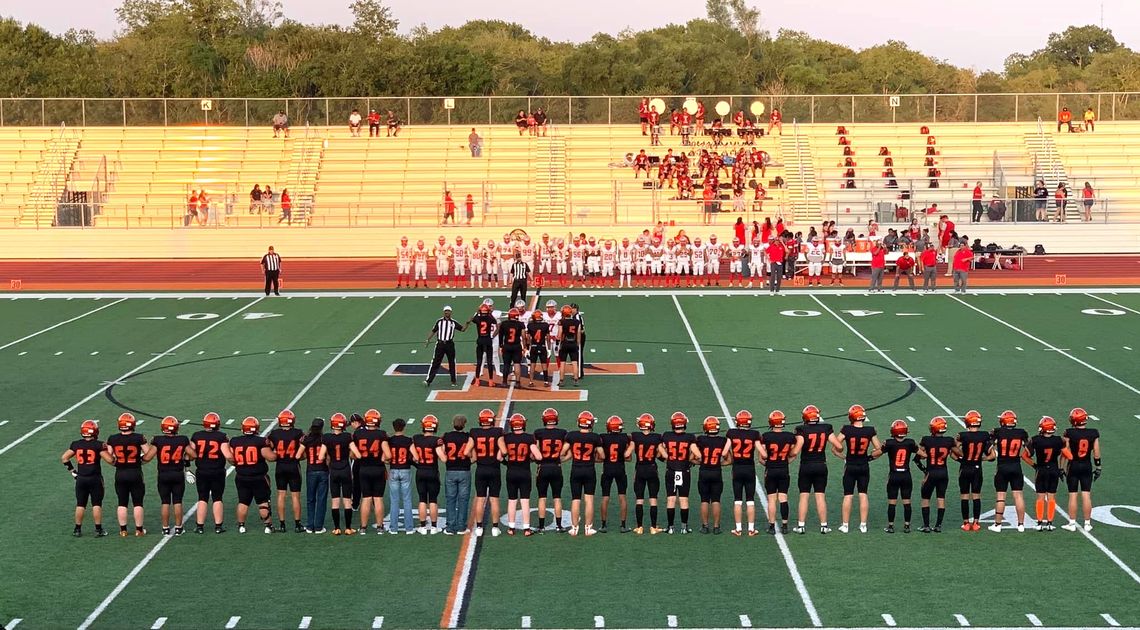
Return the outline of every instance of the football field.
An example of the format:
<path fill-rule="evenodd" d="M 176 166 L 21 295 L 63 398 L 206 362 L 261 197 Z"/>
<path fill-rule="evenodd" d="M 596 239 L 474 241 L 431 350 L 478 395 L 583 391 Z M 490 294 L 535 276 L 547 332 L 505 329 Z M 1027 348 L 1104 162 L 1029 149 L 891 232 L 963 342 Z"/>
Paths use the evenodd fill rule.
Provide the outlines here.
<path fill-rule="evenodd" d="M 0 592 L 0 623 L 7 628 L 601 628 L 1140 627 L 1140 461 L 1130 447 L 1140 439 L 1140 289 L 993 289 L 962 296 L 799 291 L 778 297 L 744 292 L 562 292 L 542 296 L 580 304 L 586 321 L 588 374 L 579 388 L 478 388 L 463 376 L 454 390 L 443 375 L 429 390 L 421 381 L 432 351 L 423 342 L 445 303 L 464 321 L 486 295 L 505 305 L 503 291 L 314 293 L 272 298 L 230 294 L 0 294 L 0 565 L 6 578 Z M 154 467 L 145 466 L 147 537 L 116 537 L 112 469 L 104 465 L 106 538 L 72 536 L 73 481 L 58 460 L 88 417 L 101 421 L 104 440 L 122 411 L 134 412 L 149 439 L 165 414 L 181 418 L 189 435 L 207 411 L 216 411 L 232 435 L 247 414 L 259 417 L 266 432 L 279 409 L 292 408 L 303 430 L 313 417 L 378 408 L 388 431 L 394 418 L 474 416 L 483 408 L 525 414 L 533 431 L 545 406 L 558 409 L 566 429 L 580 410 L 623 417 L 630 432 L 639 413 L 651 412 L 663 431 L 673 410 L 685 411 L 695 433 L 706 415 L 725 417 L 747 407 L 762 430 L 768 411 L 781 408 L 791 418 L 813 403 L 837 429 L 852 403 L 862 404 L 881 437 L 895 418 L 907 419 L 917 441 L 934 415 L 945 416 L 954 435 L 966 409 L 979 409 L 989 430 L 1002 410 L 1013 409 L 1032 436 L 1042 414 L 1066 427 L 1069 408 L 1084 406 L 1101 434 L 1104 474 L 1094 486 L 1094 530 L 1033 532 L 1033 469 L 1025 465 L 1028 532 L 962 532 L 953 462 L 944 534 L 886 533 L 885 463 L 872 463 L 870 532 L 820 535 L 813 508 L 804 535 L 733 537 L 731 484 L 726 483 L 721 535 L 638 535 L 617 533 L 617 502 L 610 502 L 610 533 L 585 537 L 355 536 L 237 533 L 232 480 L 226 492 L 228 533 L 161 537 Z M 832 457 L 828 504 L 832 528 L 839 524 L 841 459 Z M 457 335 L 460 362 L 474 361 L 473 330 Z M 992 464 L 985 465 L 984 510 L 993 509 Z M 1058 492 L 1058 525 L 1067 522 L 1067 492 Z M 695 486 L 690 525 L 700 525 Z M 913 513 L 920 524 L 917 470 Z M 793 463 L 792 522 L 798 504 Z"/>

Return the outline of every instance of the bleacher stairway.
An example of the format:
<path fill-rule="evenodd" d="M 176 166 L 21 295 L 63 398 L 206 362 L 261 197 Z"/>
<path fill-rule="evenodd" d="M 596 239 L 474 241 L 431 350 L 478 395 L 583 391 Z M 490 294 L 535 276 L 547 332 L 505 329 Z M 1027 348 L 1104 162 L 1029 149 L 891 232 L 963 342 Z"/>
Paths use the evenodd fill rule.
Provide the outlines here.
<path fill-rule="evenodd" d="M 567 183 L 566 170 L 566 142 L 564 138 L 557 136 L 535 138 L 533 146 L 535 166 L 532 171 L 534 198 L 534 218 L 536 223 L 547 225 L 560 225 L 566 222 Z"/>
<path fill-rule="evenodd" d="M 53 136 L 38 164 L 28 196 L 19 221 L 20 227 L 50 226 L 54 224 L 57 206 L 66 187 L 80 144 L 79 133 L 62 128 L 59 133 Z"/>
<path fill-rule="evenodd" d="M 308 218 L 314 209 L 314 195 L 325 147 L 325 139 L 315 136 L 294 140 L 287 181 L 292 205 L 290 225 L 304 226 L 308 224 Z"/>
<path fill-rule="evenodd" d="M 1058 151 L 1052 135 L 1038 131 L 1024 135 L 1025 145 L 1034 166 L 1034 175 L 1036 179 L 1043 180 L 1050 191 L 1054 191 L 1059 183 L 1063 183 L 1069 188 L 1068 176 L 1062 159 Z"/>
<path fill-rule="evenodd" d="M 780 144 L 786 177 L 787 201 L 797 222 L 811 224 L 820 223 L 822 211 L 818 185 L 810 143 L 799 134 L 780 136 Z"/>

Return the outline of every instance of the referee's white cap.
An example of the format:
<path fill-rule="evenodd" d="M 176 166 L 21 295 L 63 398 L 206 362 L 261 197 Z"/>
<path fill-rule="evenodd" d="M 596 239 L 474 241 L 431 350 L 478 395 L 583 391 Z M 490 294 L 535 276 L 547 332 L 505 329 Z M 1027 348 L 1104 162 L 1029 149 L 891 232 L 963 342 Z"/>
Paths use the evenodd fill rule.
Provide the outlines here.
<path fill-rule="evenodd" d="M 447 305 L 443 307 L 443 312 L 450 312 L 453 310 L 451 306 L 449 305 Z"/>

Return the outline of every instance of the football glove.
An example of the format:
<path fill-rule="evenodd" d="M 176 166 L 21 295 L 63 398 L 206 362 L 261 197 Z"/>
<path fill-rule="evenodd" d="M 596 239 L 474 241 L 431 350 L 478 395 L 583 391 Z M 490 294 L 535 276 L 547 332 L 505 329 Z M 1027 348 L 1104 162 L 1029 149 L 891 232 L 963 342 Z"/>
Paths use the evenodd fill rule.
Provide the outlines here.
<path fill-rule="evenodd" d="M 196 475 L 189 469 L 184 470 L 184 475 L 185 481 L 189 484 L 194 485 L 196 482 Z"/>
<path fill-rule="evenodd" d="M 67 461 L 63 463 L 65 467 L 73 478 L 73 479 L 78 477 L 77 471 L 71 461 Z"/>
<path fill-rule="evenodd" d="M 1094 469 L 1093 474 L 1093 481 L 1098 480 L 1102 473 L 1102 469 L 1098 467 L 1098 468 Z"/>
<path fill-rule="evenodd" d="M 920 471 L 925 473 L 928 470 L 926 465 L 920 460 L 915 460 L 915 465 Z"/>
<path fill-rule="evenodd" d="M 1059 480 L 1064 481 L 1066 478 L 1066 473 L 1065 469 L 1060 469 L 1059 472 Z"/>

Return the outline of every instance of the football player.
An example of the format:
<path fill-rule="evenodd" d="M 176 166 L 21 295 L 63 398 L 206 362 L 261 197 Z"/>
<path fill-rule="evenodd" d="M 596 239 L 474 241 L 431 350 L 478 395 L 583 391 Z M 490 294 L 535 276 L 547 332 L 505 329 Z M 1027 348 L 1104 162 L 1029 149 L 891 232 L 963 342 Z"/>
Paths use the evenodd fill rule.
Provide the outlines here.
<path fill-rule="evenodd" d="M 478 426 L 470 431 L 468 442 L 465 450 L 476 467 L 474 478 L 475 496 L 473 514 L 476 525 L 475 536 L 482 536 L 484 532 L 483 522 L 488 501 L 490 503 L 491 533 L 494 538 L 502 534 L 499 524 L 501 516 L 501 505 L 499 501 L 502 483 L 500 465 L 503 456 L 498 447 L 498 439 L 503 433 L 502 428 L 495 425 L 495 413 L 489 409 L 483 409 L 478 415 Z"/>
<path fill-rule="evenodd" d="M 601 458 L 601 438 L 591 430 L 596 419 L 590 411 L 583 411 L 578 416 L 578 432 L 567 433 L 561 456 L 562 461 L 572 461 L 570 472 L 571 506 L 571 524 L 569 533 L 572 537 L 578 535 L 580 525 L 585 521 L 585 536 L 593 536 L 596 532 L 593 526 L 594 510 L 594 498 L 597 483 L 595 462 Z M 585 504 L 585 513 L 581 512 L 583 500 Z"/>
<path fill-rule="evenodd" d="M 509 380 L 513 373 L 515 384 L 521 384 L 521 371 L 523 360 L 523 346 L 526 335 L 526 326 L 519 321 L 520 309 L 511 307 L 507 314 L 507 320 L 501 323 L 498 329 L 499 352 L 501 357 L 503 380 L 503 387 L 507 387 Z"/>
<path fill-rule="evenodd" d="M 711 521 L 711 533 L 717 535 L 721 534 L 721 496 L 723 492 L 723 480 L 722 467 L 731 462 L 731 449 L 726 437 L 719 435 L 720 427 L 719 419 L 713 416 L 707 416 L 702 424 L 703 432 L 690 446 L 690 452 L 693 459 L 699 462 L 698 477 L 698 491 L 700 499 L 701 524 L 700 533 L 709 534 Z"/>
<path fill-rule="evenodd" d="M 1054 527 L 1052 522 L 1055 516 L 1056 502 L 1055 494 L 1060 481 L 1060 469 L 1058 463 L 1061 457 L 1064 441 L 1062 437 L 1056 435 L 1056 422 L 1052 417 L 1043 416 L 1038 424 L 1038 434 L 1030 438 L 1026 449 L 1027 461 L 1036 471 L 1034 486 L 1036 490 L 1035 511 L 1036 531 L 1053 531 Z"/>
<path fill-rule="evenodd" d="M 357 461 L 359 466 L 354 472 L 354 478 L 359 478 L 360 492 L 360 503 L 353 502 L 352 507 L 359 511 L 360 522 L 359 531 L 361 535 L 367 534 L 369 516 L 374 516 L 374 528 L 379 535 L 384 532 L 384 498 L 387 482 L 387 474 L 385 469 L 386 447 L 389 437 L 385 431 L 380 429 L 382 417 L 377 409 L 369 409 L 363 415 L 363 425 L 351 435 L 357 451 L 353 456 Z M 399 506 L 394 506 L 392 511 L 397 511 Z"/>
<path fill-rule="evenodd" d="M 428 414 L 421 419 L 422 432 L 413 437 L 413 449 L 412 454 L 416 469 L 415 481 L 419 501 L 418 506 L 419 521 L 417 532 L 422 535 L 439 533 L 438 521 L 438 498 L 441 487 L 441 480 L 438 466 L 439 450 L 443 448 L 443 441 L 437 434 L 439 423 L 437 416 Z"/>
<path fill-rule="evenodd" d="M 104 496 L 104 486 L 100 460 L 113 465 L 114 459 L 98 438 L 99 428 L 95 420 L 85 420 L 81 425 L 80 433 L 81 439 L 74 441 L 61 457 L 61 461 L 75 480 L 75 491 L 76 503 L 73 535 L 79 538 L 82 534 L 82 525 L 87 505 L 90 504 L 96 537 L 102 537 L 107 535 L 102 525 L 102 503 Z M 76 464 L 70 462 L 74 457 Z"/>
<path fill-rule="evenodd" d="M 837 452 L 842 450 L 842 444 L 834 432 L 831 424 L 822 422 L 820 410 L 814 405 L 808 405 L 801 412 L 802 424 L 795 429 L 796 441 L 795 454 L 801 458 L 797 482 L 799 492 L 798 515 L 798 522 L 793 531 L 798 534 L 804 534 L 810 495 L 814 492 L 817 515 L 820 523 L 820 534 L 826 534 L 831 532 L 828 522 L 826 499 L 825 492 L 828 480 L 828 471 L 826 455 L 829 446 Z"/>
<path fill-rule="evenodd" d="M 1017 427 L 1017 416 L 1012 410 L 1006 410 L 999 415 L 999 426 L 993 432 L 993 441 L 990 447 L 998 462 L 994 480 L 994 485 L 996 493 L 994 523 L 987 528 L 992 532 L 1001 532 L 1002 528 L 1007 492 L 1012 493 L 1014 500 L 1018 532 L 1024 532 L 1024 524 L 1025 510 L 1023 494 L 1024 479 L 1021 466 L 1023 454 L 1029 436 L 1025 430 Z"/>
<path fill-rule="evenodd" d="M 577 316 L 573 307 L 567 305 L 562 307 L 562 316 L 560 324 L 561 332 L 559 339 L 558 361 L 561 365 L 561 382 L 564 385 L 568 383 L 566 377 L 568 373 L 572 374 L 572 382 L 576 385 L 579 381 L 579 366 L 582 322 Z"/>
<path fill-rule="evenodd" d="M 530 525 L 530 511 L 529 504 L 532 487 L 532 481 L 530 461 L 537 450 L 534 436 L 526 432 L 526 418 L 520 413 L 513 413 L 508 420 L 509 432 L 499 438 L 499 449 L 504 455 L 506 466 L 505 472 L 507 493 L 508 536 L 515 536 L 517 519 L 522 521 L 523 534 L 528 537 L 533 534 Z"/>
<path fill-rule="evenodd" d="M 531 314 L 531 321 L 527 324 L 525 341 L 528 351 L 529 369 L 529 386 L 533 389 L 536 372 L 541 365 L 543 372 L 543 380 L 548 386 L 551 382 L 549 369 L 550 359 L 548 344 L 548 340 L 550 336 L 550 326 L 544 319 L 543 312 L 536 310 Z"/>
<path fill-rule="evenodd" d="M 165 416 L 160 423 L 161 433 L 152 438 L 151 443 L 157 459 L 157 483 L 161 506 L 162 535 L 183 535 L 183 500 L 186 482 L 185 470 L 194 454 L 192 445 L 186 436 L 178 435 L 179 421 L 172 416 Z M 170 519 L 172 505 L 174 524 L 172 532 Z"/>
<path fill-rule="evenodd" d="M 912 457 L 918 452 L 918 447 L 914 440 L 908 437 L 909 427 L 905 420 L 895 419 L 890 426 L 890 437 L 873 456 L 887 455 L 889 470 L 887 484 L 887 494 L 888 500 L 886 533 L 893 533 L 898 500 L 902 500 L 904 515 L 903 533 L 910 533 L 912 510 L 911 500 L 913 481 L 910 465 Z"/>
<path fill-rule="evenodd" d="M 602 496 L 601 509 L 601 523 L 599 533 L 607 533 L 607 520 L 611 489 L 615 484 L 618 494 L 620 521 L 620 533 L 627 533 L 631 531 L 627 526 L 628 505 L 627 500 L 628 481 L 625 462 L 630 460 L 634 449 L 631 437 L 623 431 L 622 419 L 615 415 L 608 418 L 606 424 L 606 433 L 600 436 L 603 456 L 601 483 Z"/>
<path fill-rule="evenodd" d="M 1087 428 L 1088 414 L 1083 408 L 1075 408 L 1070 413 L 1071 428 L 1066 430 L 1063 437 L 1067 451 L 1062 454 L 1068 462 L 1067 484 L 1068 492 L 1068 510 L 1070 521 L 1062 527 L 1068 531 L 1077 531 L 1077 497 L 1081 497 L 1083 503 L 1084 531 L 1092 531 L 1092 515 L 1091 484 L 1101 476 L 1101 459 L 1098 430 Z"/>
<path fill-rule="evenodd" d="M 393 434 L 382 443 L 383 460 L 389 464 L 389 474 L 392 488 L 388 527 L 389 534 L 399 534 L 402 513 L 403 533 L 410 535 L 415 533 L 414 520 L 412 509 L 411 480 L 411 469 L 414 458 L 413 454 L 414 439 L 404 434 L 408 422 L 402 418 L 396 418 L 392 424 Z M 378 534 L 382 532 L 383 523 L 379 520 L 375 525 Z M 373 498 L 377 503 L 383 504 L 382 498 Z M 363 521 L 360 533 L 364 533 Z"/>
<path fill-rule="evenodd" d="M 779 510 L 780 532 L 787 535 L 790 512 L 788 493 L 790 485 L 790 462 L 796 456 L 795 447 L 798 441 L 796 436 L 784 431 L 786 420 L 785 414 L 780 410 L 773 410 L 768 417 L 769 430 L 760 437 L 761 448 L 759 452 L 759 460 L 765 467 L 764 485 L 767 496 L 767 516 L 769 523 L 767 534 L 776 534 L 777 506 Z"/>
<path fill-rule="evenodd" d="M 195 473 L 198 498 L 196 513 L 196 534 L 203 534 L 208 503 L 211 509 L 215 526 L 214 530 L 217 535 L 225 531 L 224 523 L 223 500 L 226 472 L 226 462 L 232 457 L 227 437 L 220 429 L 220 418 L 217 413 L 209 412 L 203 417 L 202 423 L 203 429 L 194 433 L 191 438 L 196 454 L 196 468 Z"/>
<path fill-rule="evenodd" d="M 636 461 L 634 482 L 636 526 L 633 531 L 640 535 L 644 533 L 644 503 L 648 498 L 650 509 L 650 535 L 662 532 L 658 527 L 658 498 L 660 486 L 660 479 L 657 466 L 658 450 L 661 443 L 661 435 L 655 432 L 655 419 L 650 413 L 644 413 L 639 416 L 637 423 L 639 431 L 631 436 Z"/>
<path fill-rule="evenodd" d="M 269 534 L 273 532 L 268 479 L 268 462 L 276 461 L 276 455 L 265 436 L 260 435 L 260 421 L 253 416 L 244 418 L 241 424 L 242 434 L 230 440 L 231 460 L 235 470 L 235 485 L 238 496 L 236 515 L 239 533 L 246 533 L 245 521 L 249 507 L 256 502 L 259 516 L 264 526 L 264 533 Z"/>
<path fill-rule="evenodd" d="M 285 515 L 285 506 L 287 495 L 291 500 L 291 505 L 294 518 L 294 532 L 303 534 L 304 528 L 301 522 L 301 482 L 300 461 L 304 458 L 306 447 L 301 443 L 305 432 L 295 427 L 295 415 L 291 410 L 285 409 L 278 414 L 278 427 L 269 432 L 268 438 L 271 446 L 277 455 L 275 470 L 275 483 L 277 490 L 277 503 L 279 520 L 278 531 L 282 533 L 286 532 Z"/>
<path fill-rule="evenodd" d="M 484 362 L 488 373 L 487 386 L 494 387 L 495 381 L 494 352 L 494 341 L 499 323 L 492 313 L 492 306 L 485 303 L 480 305 L 476 314 L 471 317 L 467 324 L 476 324 L 475 374 L 476 378 L 481 385 L 481 376 Z"/>
<path fill-rule="evenodd" d="M 743 535 L 742 522 L 745 506 L 748 525 L 747 531 L 749 536 L 758 536 L 755 526 L 755 504 L 756 484 L 755 454 L 761 447 L 759 431 L 751 428 L 753 416 L 749 410 L 739 410 L 734 419 L 734 427 L 729 429 L 726 433 L 732 457 L 732 486 L 734 498 L 734 509 L 735 527 L 732 534 L 739 537 Z"/>
<path fill-rule="evenodd" d="M 408 244 L 408 240 L 406 236 L 400 237 L 400 244 L 397 248 L 397 283 L 396 288 L 403 286 L 410 286 L 412 249 Z"/>
<path fill-rule="evenodd" d="M 969 410 L 962 419 L 968 430 L 958 434 L 952 456 L 960 462 L 959 482 L 961 503 L 961 511 L 963 520 L 962 531 L 980 531 L 982 473 L 982 461 L 992 461 L 991 446 L 992 437 L 989 433 L 981 431 L 982 417 L 977 410 Z"/>
<path fill-rule="evenodd" d="M 567 431 L 558 427 L 558 412 L 552 408 L 546 408 L 542 414 L 542 427 L 534 432 L 536 454 L 535 458 L 538 463 L 536 482 L 538 494 L 538 533 L 542 533 L 546 526 L 546 502 L 548 496 L 552 496 L 554 521 L 556 531 L 565 531 L 562 522 L 562 502 L 561 495 L 564 481 L 561 465 L 561 457 Z"/>
<path fill-rule="evenodd" d="M 874 451 L 880 451 L 881 447 L 874 428 L 865 425 L 867 418 L 865 410 L 861 405 L 852 405 L 848 411 L 849 424 L 840 429 L 840 448 L 832 447 L 835 454 L 845 459 L 843 482 L 842 522 L 839 531 L 848 534 L 853 497 L 857 492 L 859 496 L 860 533 L 866 533 L 869 508 L 867 493 L 869 482 L 869 465 Z"/>
<path fill-rule="evenodd" d="M 117 420 L 119 433 L 108 438 L 105 448 L 112 455 L 115 468 L 115 488 L 118 502 L 117 515 L 121 537 L 128 537 L 128 506 L 132 505 L 136 536 L 140 537 L 145 535 L 143 502 L 145 494 L 145 487 L 142 471 L 142 464 L 151 460 L 154 456 L 154 451 L 143 436 L 135 432 L 136 420 L 132 413 L 122 413 Z"/>
<path fill-rule="evenodd" d="M 684 413 L 678 411 L 673 413 L 670 420 L 672 430 L 662 435 L 661 443 L 658 448 L 658 456 L 666 461 L 666 493 L 668 534 L 676 533 L 687 534 L 693 531 L 688 527 L 691 457 L 691 447 L 696 441 L 694 436 L 686 431 L 688 419 Z M 681 527 L 675 530 L 674 525 L 678 503 L 681 511 Z"/>
<path fill-rule="evenodd" d="M 328 464 L 329 470 L 329 483 L 333 524 L 332 535 L 337 536 L 343 534 L 352 535 L 356 532 L 352 528 L 353 505 L 352 498 L 352 472 L 350 461 L 361 456 L 350 434 L 346 431 L 348 422 L 344 414 L 337 412 L 330 417 L 330 432 L 322 437 L 321 454 L 320 459 Z M 345 530 L 341 528 L 343 511 Z"/>
<path fill-rule="evenodd" d="M 941 533 L 945 510 L 945 496 L 948 485 L 948 476 L 947 463 L 955 446 L 955 439 L 945 435 L 949 424 L 943 417 L 934 417 L 929 424 L 930 435 L 924 437 L 920 440 L 918 452 L 916 456 L 916 466 L 925 473 L 920 490 L 923 525 L 919 531 L 925 533 Z M 930 526 L 930 503 L 932 498 L 937 498 L 937 519 L 932 530 Z"/>

